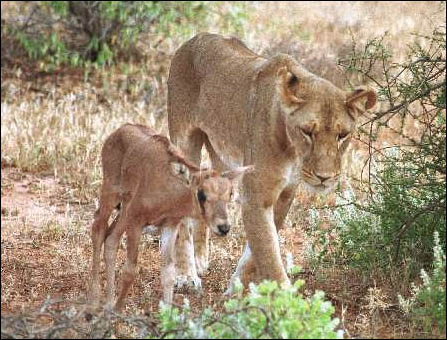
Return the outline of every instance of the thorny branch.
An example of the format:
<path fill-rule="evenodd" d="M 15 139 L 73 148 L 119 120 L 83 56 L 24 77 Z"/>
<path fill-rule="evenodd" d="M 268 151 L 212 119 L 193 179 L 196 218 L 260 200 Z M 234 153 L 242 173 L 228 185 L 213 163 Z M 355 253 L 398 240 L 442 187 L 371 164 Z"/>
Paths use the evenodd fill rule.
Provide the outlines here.
<path fill-rule="evenodd" d="M 421 93 L 413 97 L 409 100 L 406 100 L 397 105 L 395 105 L 383 112 L 381 112 L 375 115 L 375 117 L 364 123 L 360 126 L 363 126 L 378 120 L 379 119 L 389 114 L 390 113 L 397 113 L 403 108 L 407 107 L 412 103 L 418 100 L 427 96 L 433 91 L 437 90 L 443 86 L 445 86 L 445 82 L 440 82 L 429 88 L 428 89 Z M 445 67 L 444 70 L 445 72 Z"/>
<path fill-rule="evenodd" d="M 47 298 L 40 310 L 21 314 L 1 317 L 1 338 L 44 338 L 48 339 L 57 338 L 104 338 L 116 333 L 115 325 L 120 324 L 132 328 L 139 337 L 145 337 L 150 336 L 159 337 L 159 332 L 156 326 L 156 322 L 152 317 L 144 315 L 129 315 L 129 316 L 111 311 L 99 311 L 95 313 L 90 312 L 87 305 L 77 302 L 65 300 L 52 300 Z"/>

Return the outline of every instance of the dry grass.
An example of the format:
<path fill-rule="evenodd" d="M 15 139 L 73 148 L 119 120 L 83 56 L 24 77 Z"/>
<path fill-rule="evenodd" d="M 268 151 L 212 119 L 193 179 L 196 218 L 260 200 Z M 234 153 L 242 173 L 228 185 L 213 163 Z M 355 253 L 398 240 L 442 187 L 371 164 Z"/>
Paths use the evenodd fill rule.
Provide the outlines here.
<path fill-rule="evenodd" d="M 125 122 L 146 124 L 163 133 L 167 133 L 166 101 L 167 89 L 166 84 L 170 57 L 186 37 L 180 35 L 165 39 L 149 36 L 146 44 L 140 46 L 144 59 L 137 63 L 121 64 L 109 69 L 90 72 L 62 70 L 52 74 L 36 74 L 22 61 L 17 60 L 17 67 L 10 69 L 2 66 L 1 141 L 2 180 L 1 277 L 1 316 L 39 307 L 47 296 L 83 301 L 86 290 L 91 256 L 89 232 L 101 179 L 99 151 L 107 135 Z M 336 61 L 349 51 L 353 36 L 360 43 L 387 30 L 396 61 L 402 61 L 404 47 L 413 39 L 412 32 L 429 33 L 436 24 L 445 23 L 445 10 L 440 11 L 438 2 L 258 2 L 243 4 L 235 8 L 249 11 L 249 20 L 237 22 L 242 28 L 238 35 L 255 51 L 268 55 L 284 52 L 293 54 L 311 70 L 341 86 L 345 84 L 345 76 L 336 65 Z M 309 291 L 324 289 L 337 309 L 337 314 L 351 337 L 401 337 L 409 334 L 405 322 L 393 308 L 392 292 L 386 290 L 386 282 L 377 282 L 376 291 L 367 291 L 376 285 L 352 274 L 350 278 L 334 267 L 316 274 L 307 270 L 303 249 L 305 241 L 302 231 L 307 222 L 306 208 L 333 202 L 334 196 L 322 199 L 300 191 L 281 237 L 283 250 L 292 252 L 296 263 L 302 264 Z M 219 300 L 241 253 L 245 238 L 236 208 L 233 216 L 236 227 L 228 239 L 213 239 L 210 272 L 203 278 L 204 296 L 176 294 L 176 302 L 181 303 L 184 296 L 190 298 L 192 307 L 198 310 Z M 140 271 L 128 300 L 127 311 L 157 311 L 160 297 L 158 241 L 147 235 L 141 246 Z M 221 33 L 234 32 L 235 19 L 228 15 L 235 7 L 228 3 L 214 4 L 214 13 L 208 25 L 208 31 Z M 368 152 L 361 144 L 354 144 L 346 166 L 349 176 L 358 176 Z M 390 143 L 396 136 L 388 132 L 380 136 L 384 143 Z M 10 7 L 2 2 L 2 15 L 9 10 L 13 13 L 14 5 Z M 123 263 L 124 253 L 119 251 L 119 265 Z"/>

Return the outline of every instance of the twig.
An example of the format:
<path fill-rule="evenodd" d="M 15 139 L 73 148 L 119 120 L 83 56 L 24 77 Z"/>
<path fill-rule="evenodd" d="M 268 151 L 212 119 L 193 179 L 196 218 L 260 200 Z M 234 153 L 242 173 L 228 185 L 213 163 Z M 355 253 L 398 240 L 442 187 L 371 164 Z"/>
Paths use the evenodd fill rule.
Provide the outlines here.
<path fill-rule="evenodd" d="M 366 122 L 361 125 L 362 126 L 366 125 L 379 119 L 390 113 L 399 111 L 399 110 L 413 102 L 426 96 L 432 92 L 433 91 L 440 88 L 446 84 L 444 82 L 440 82 L 429 88 L 423 92 L 416 96 L 415 96 L 409 100 L 405 100 L 405 101 L 397 105 L 393 106 L 387 110 L 383 112 L 379 113 L 373 118 Z"/>
<path fill-rule="evenodd" d="M 442 202 L 434 202 L 434 204 L 430 204 L 425 207 L 417 212 L 417 213 L 411 216 L 405 220 L 401 228 L 396 234 L 394 237 L 395 248 L 395 252 L 394 259 L 396 261 L 398 257 L 399 254 L 401 237 L 405 234 L 417 219 L 418 218 L 422 215 L 426 213 L 431 211 L 435 211 L 439 209 L 445 209 L 445 201 L 440 201 Z"/>

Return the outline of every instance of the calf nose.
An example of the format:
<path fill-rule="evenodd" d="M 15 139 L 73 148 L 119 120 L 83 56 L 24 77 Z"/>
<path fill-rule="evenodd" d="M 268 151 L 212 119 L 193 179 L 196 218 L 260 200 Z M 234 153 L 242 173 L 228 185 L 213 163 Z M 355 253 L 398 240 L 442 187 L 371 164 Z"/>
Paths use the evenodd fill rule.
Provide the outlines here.
<path fill-rule="evenodd" d="M 222 235 L 226 235 L 229 231 L 231 227 L 229 224 L 221 224 L 217 226 L 219 231 Z"/>

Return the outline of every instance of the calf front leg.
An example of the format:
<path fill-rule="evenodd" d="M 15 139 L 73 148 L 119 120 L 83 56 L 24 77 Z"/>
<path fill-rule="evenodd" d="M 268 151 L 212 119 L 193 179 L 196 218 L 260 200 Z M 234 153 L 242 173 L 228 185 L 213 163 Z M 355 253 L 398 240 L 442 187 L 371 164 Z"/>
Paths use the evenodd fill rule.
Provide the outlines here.
<path fill-rule="evenodd" d="M 194 229 L 193 233 L 194 249 L 194 255 L 197 274 L 201 276 L 205 274 L 209 266 L 209 230 L 208 226 L 204 223 L 200 221 L 196 223 L 198 224 Z"/>
<path fill-rule="evenodd" d="M 201 287 L 201 281 L 197 273 L 195 259 L 195 253 L 193 237 L 193 228 L 192 224 L 197 222 L 190 219 L 184 219 L 179 225 L 178 237 L 176 243 L 175 250 L 176 262 L 176 270 L 175 287 L 178 289 L 182 289 L 190 287 L 200 291 Z"/>
<path fill-rule="evenodd" d="M 162 247 L 161 251 L 162 259 L 161 278 L 161 282 L 163 289 L 163 301 L 168 304 L 171 304 L 173 299 L 173 292 L 176 270 L 175 246 L 178 233 L 178 225 L 174 227 L 164 227 L 162 231 L 161 239 Z"/>

